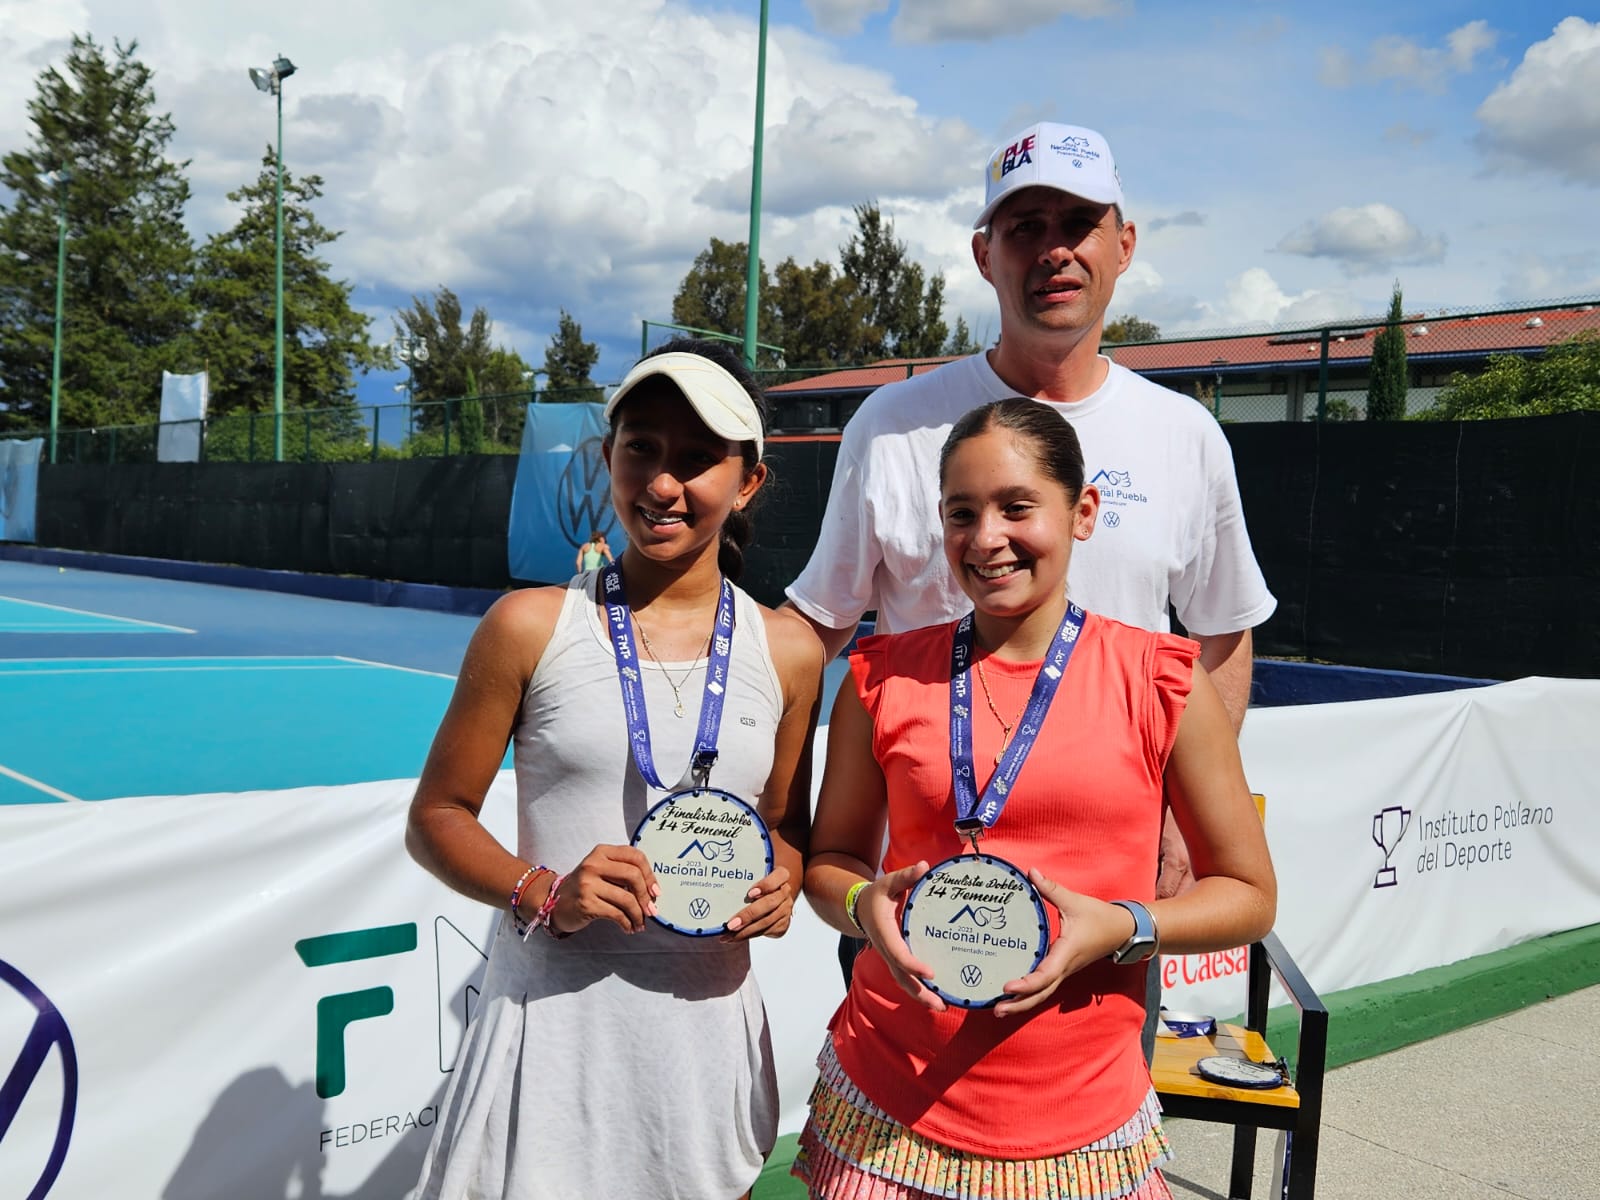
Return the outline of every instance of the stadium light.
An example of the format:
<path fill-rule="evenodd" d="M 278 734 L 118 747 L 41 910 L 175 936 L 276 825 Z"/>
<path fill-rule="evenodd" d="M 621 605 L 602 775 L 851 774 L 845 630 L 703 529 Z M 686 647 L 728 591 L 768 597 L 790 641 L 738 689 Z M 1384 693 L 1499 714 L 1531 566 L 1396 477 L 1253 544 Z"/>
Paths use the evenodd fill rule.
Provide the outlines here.
<path fill-rule="evenodd" d="M 761 0 L 758 52 L 749 237 L 748 244 L 746 309 L 743 350 L 747 365 L 754 367 L 756 358 L 759 293 L 759 241 L 764 118 L 764 91 L 768 21 L 768 0 Z"/>
<path fill-rule="evenodd" d="M 57 460 L 57 444 L 59 420 L 60 374 L 64 297 L 64 278 L 67 223 L 66 205 L 67 199 L 67 187 L 71 179 L 70 173 L 65 167 L 49 173 L 47 177 L 55 187 L 58 213 L 58 258 L 56 279 L 50 412 L 50 463 L 55 464 Z"/>
<path fill-rule="evenodd" d="M 298 70 L 292 62 L 280 54 L 267 69 L 249 67 L 249 76 L 257 89 L 276 97 L 277 115 L 275 219 L 275 336 L 274 461 L 283 461 L 284 365 L 283 247 L 282 81 Z"/>

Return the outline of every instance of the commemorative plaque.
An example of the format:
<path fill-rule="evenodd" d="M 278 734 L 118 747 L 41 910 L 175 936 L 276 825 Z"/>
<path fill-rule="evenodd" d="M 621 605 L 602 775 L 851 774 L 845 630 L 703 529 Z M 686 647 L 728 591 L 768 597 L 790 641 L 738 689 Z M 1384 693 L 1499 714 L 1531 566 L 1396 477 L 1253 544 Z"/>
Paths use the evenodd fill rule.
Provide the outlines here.
<path fill-rule="evenodd" d="M 728 792 L 709 787 L 675 792 L 652 806 L 632 835 L 632 844 L 646 854 L 661 890 L 654 920 L 669 930 L 690 936 L 709 936 L 722 933 L 726 922 L 746 906 L 749 888 L 772 872 L 774 861 L 771 839 L 764 822 L 749 804 Z"/>
<path fill-rule="evenodd" d="M 1032 972 L 1043 958 L 1048 944 L 1048 927 L 1043 901 L 1030 881 L 1013 864 L 992 856 L 973 854 L 954 856 L 937 864 L 913 887 L 902 914 L 901 931 L 912 953 L 933 968 L 933 978 L 923 982 L 950 1004 L 968 1008 L 988 1007 L 1005 998 L 1003 984 Z"/>

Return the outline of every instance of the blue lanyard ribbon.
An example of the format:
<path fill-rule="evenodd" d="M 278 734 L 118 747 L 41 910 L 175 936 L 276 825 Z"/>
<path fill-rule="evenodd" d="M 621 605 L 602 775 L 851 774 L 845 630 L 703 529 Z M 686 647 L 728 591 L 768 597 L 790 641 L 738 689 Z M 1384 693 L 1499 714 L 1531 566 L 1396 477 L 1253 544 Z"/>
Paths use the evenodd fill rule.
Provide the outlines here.
<path fill-rule="evenodd" d="M 633 758 L 641 776 L 652 788 L 666 790 L 654 766 L 646 703 L 631 614 L 626 599 L 620 563 L 612 562 L 603 569 L 600 578 L 609 634 L 612 641 Z M 718 755 L 718 735 L 727 685 L 734 620 L 734 597 L 731 582 L 722 578 L 703 691 L 697 735 L 690 770 L 698 786 L 705 786 Z"/>
<path fill-rule="evenodd" d="M 953 634 L 950 679 L 950 735 L 957 832 L 973 841 L 999 819 L 1023 764 L 1033 746 L 1077 642 L 1085 619 L 1084 611 L 1070 601 L 1039 670 L 1015 734 L 1005 750 L 981 797 L 976 793 L 972 743 L 970 678 L 974 639 L 974 615 L 970 612 L 958 622 Z"/>

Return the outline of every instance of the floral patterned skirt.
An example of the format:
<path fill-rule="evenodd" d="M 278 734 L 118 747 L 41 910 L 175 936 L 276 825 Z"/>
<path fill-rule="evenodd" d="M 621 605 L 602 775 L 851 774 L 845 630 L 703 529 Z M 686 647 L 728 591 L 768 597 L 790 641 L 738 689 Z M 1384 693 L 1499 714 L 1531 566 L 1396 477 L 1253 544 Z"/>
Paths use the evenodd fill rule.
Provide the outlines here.
<path fill-rule="evenodd" d="M 811 1110 L 791 1173 L 806 1183 L 812 1200 L 1171 1200 L 1171 1193 L 1158 1169 L 1173 1157 L 1160 1123 L 1160 1105 L 1153 1090 L 1126 1124 L 1087 1147 L 1053 1157 L 1027 1160 L 999 1159 L 953 1149 L 921 1136 L 891 1118 L 862 1094 L 841 1068 L 829 1037 L 818 1059 L 819 1077 L 810 1097 Z"/>

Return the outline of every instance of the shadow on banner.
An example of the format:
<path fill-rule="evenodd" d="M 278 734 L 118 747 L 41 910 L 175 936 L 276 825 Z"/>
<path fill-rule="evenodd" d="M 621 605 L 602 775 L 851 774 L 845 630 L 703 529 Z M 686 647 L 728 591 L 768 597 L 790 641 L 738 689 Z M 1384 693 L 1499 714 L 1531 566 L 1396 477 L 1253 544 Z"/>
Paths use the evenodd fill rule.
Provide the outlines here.
<path fill-rule="evenodd" d="M 31 542 L 36 541 L 36 510 L 40 460 L 44 443 L 44 438 L 0 440 L 0 541 Z"/>
<path fill-rule="evenodd" d="M 609 499 L 609 477 L 600 448 L 606 431 L 601 403 L 548 404 L 532 403 L 527 406 L 527 416 L 511 504 L 507 542 L 509 574 L 516 580 L 540 583 L 561 583 L 576 573 L 577 550 L 597 529 L 605 533 L 614 554 L 621 555 L 625 541 Z"/>

